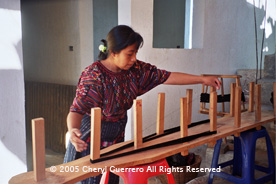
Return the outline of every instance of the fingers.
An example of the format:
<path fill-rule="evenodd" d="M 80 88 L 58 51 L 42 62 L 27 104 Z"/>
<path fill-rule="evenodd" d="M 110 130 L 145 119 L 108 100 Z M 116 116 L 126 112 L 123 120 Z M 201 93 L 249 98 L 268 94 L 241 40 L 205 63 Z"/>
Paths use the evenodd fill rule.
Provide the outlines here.
<path fill-rule="evenodd" d="M 209 77 L 205 77 L 204 82 L 203 84 L 206 85 L 215 87 L 218 91 L 220 88 L 221 83 L 218 79 L 218 78 L 211 76 L 207 76 Z"/>
<path fill-rule="evenodd" d="M 215 86 L 218 91 L 220 88 L 221 83 L 220 82 L 216 77 L 215 79 L 215 84 L 214 88 Z"/>
<path fill-rule="evenodd" d="M 71 136 L 70 138 L 71 142 L 74 146 L 77 152 L 81 152 L 87 149 L 87 145 L 88 146 L 86 142 L 80 139 L 81 134 L 82 135 L 80 131 L 77 129 L 72 129 L 70 132 Z"/>

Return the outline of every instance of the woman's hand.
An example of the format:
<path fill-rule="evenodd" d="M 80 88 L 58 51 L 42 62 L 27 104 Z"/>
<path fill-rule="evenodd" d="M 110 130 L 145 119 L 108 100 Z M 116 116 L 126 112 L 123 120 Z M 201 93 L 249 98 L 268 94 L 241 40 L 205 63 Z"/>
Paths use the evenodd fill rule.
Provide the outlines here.
<path fill-rule="evenodd" d="M 203 76 L 203 82 L 202 84 L 215 87 L 218 91 L 220 88 L 221 83 L 220 82 L 217 77 L 211 76 Z"/>
<path fill-rule="evenodd" d="M 81 135 L 82 135 L 79 129 L 75 128 L 74 128 L 70 130 L 70 140 L 71 142 L 74 146 L 77 152 L 81 152 L 87 149 L 87 145 L 88 146 L 86 142 L 80 139 Z"/>
<path fill-rule="evenodd" d="M 67 117 L 67 122 L 68 130 L 70 134 L 70 140 L 71 142 L 74 146 L 77 152 L 81 152 L 87 149 L 87 143 L 80 139 L 81 135 L 82 135 L 79 129 L 80 129 L 81 121 L 83 117 L 83 115 L 75 112 L 69 112 L 68 116 Z"/>

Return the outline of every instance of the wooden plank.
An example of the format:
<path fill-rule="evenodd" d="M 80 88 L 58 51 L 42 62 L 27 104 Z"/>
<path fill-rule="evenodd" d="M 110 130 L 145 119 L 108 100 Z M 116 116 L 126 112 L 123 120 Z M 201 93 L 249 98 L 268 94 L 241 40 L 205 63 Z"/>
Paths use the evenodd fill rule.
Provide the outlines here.
<path fill-rule="evenodd" d="M 224 90 L 223 79 L 222 77 L 220 83 L 221 81 L 221 96 L 224 97 Z M 223 100 L 222 105 L 222 112 L 225 112 L 225 104 Z"/>
<path fill-rule="evenodd" d="M 235 108 L 235 93 L 236 83 L 231 83 L 231 87 L 230 100 L 230 116 L 234 116 Z"/>
<path fill-rule="evenodd" d="M 273 102 L 274 116 L 275 117 L 274 124 L 276 124 L 276 82 L 273 82 Z"/>
<path fill-rule="evenodd" d="M 255 87 L 255 121 L 260 121 L 261 119 L 261 86 L 260 84 L 256 84 Z"/>
<path fill-rule="evenodd" d="M 253 112 L 254 110 L 254 92 L 255 82 L 250 82 L 249 87 L 249 106 L 248 110 L 249 112 Z"/>
<path fill-rule="evenodd" d="M 187 105 L 187 97 L 185 97 L 180 99 L 180 131 L 181 137 L 185 137 L 188 136 L 188 123 L 187 108 L 188 110 Z"/>
<path fill-rule="evenodd" d="M 157 124 L 156 131 L 157 135 L 163 134 L 164 132 L 164 122 L 165 106 L 165 93 L 159 93 L 158 95 L 158 99 L 157 116 Z"/>
<path fill-rule="evenodd" d="M 202 74 L 202 76 L 213 76 L 218 78 L 222 78 L 220 77 L 225 78 L 240 78 L 243 76 L 239 75 L 222 75 L 208 74 Z"/>
<path fill-rule="evenodd" d="M 229 114 L 230 113 L 224 112 L 217 112 L 217 116 L 221 116 L 222 117 Z M 209 110 L 207 109 L 208 110 L 205 109 L 197 112 L 204 114 L 208 114 L 209 116 Z"/>
<path fill-rule="evenodd" d="M 235 93 L 235 111 L 234 115 L 235 119 L 234 124 L 235 127 L 240 127 L 241 125 L 241 88 L 239 85 L 237 88 L 236 86 Z"/>
<path fill-rule="evenodd" d="M 210 101 L 209 99 L 210 106 L 209 111 L 210 127 L 210 131 L 216 131 L 217 129 L 217 92 L 212 92 L 210 95 Z"/>
<path fill-rule="evenodd" d="M 208 85 L 204 86 L 207 87 L 205 89 L 205 93 L 209 92 L 208 91 Z M 205 110 L 206 106 L 206 103 L 204 102 L 203 107 Z"/>
<path fill-rule="evenodd" d="M 208 143 L 208 148 L 214 148 L 214 146 L 215 146 L 217 142 L 216 141 L 212 141 Z"/>
<path fill-rule="evenodd" d="M 36 181 L 40 181 L 44 179 L 45 179 L 45 128 L 44 119 L 42 118 L 32 119 L 32 138 L 33 154 L 33 158 L 34 180 Z"/>
<path fill-rule="evenodd" d="M 187 104 L 187 121 L 189 126 L 191 124 L 192 114 L 192 107 L 193 95 L 193 91 L 192 89 L 188 89 L 186 90 Z"/>
<path fill-rule="evenodd" d="M 238 78 L 236 78 L 236 86 L 239 87 L 237 86 L 241 87 L 240 79 Z"/>
<path fill-rule="evenodd" d="M 134 100 L 133 108 L 134 114 L 134 145 L 135 149 L 137 149 L 141 147 L 143 143 L 142 138 L 143 138 L 142 135 L 142 101 L 141 99 L 138 99 Z"/>
<path fill-rule="evenodd" d="M 226 116 L 223 118 L 218 119 L 217 124 L 218 122 L 217 134 L 210 136 L 207 143 L 211 142 L 215 142 L 217 140 L 216 137 L 219 136 L 227 137 L 228 135 L 238 134 L 243 131 L 245 131 L 252 128 L 255 128 L 261 125 L 265 119 L 262 119 L 262 122 L 255 122 L 254 118 L 254 114 L 246 112 L 242 114 L 242 122 L 241 127 L 237 128 L 236 129 L 233 125 L 234 118 L 229 116 Z M 146 147 L 158 144 L 169 140 L 178 139 L 180 135 L 180 132 L 176 132 L 176 133 L 165 136 L 164 137 L 153 140 L 143 143 L 143 148 Z M 209 129 L 209 125 L 207 122 L 206 124 L 200 125 L 195 127 L 189 128 L 189 135 L 194 135 L 198 133 L 200 133 Z M 194 146 L 190 147 L 191 146 L 188 142 L 184 143 L 181 144 L 185 145 L 181 151 L 191 149 Z M 134 150 L 133 148 L 129 148 L 126 150 L 120 151 L 111 155 L 115 155 L 119 153 L 123 153 Z M 272 110 L 270 113 L 270 117 L 273 117 L 273 115 Z M 267 112 L 265 112 L 264 116 L 261 117 L 266 118 Z M 115 145 L 114 144 L 110 150 L 114 149 Z M 274 118 L 271 118 L 270 122 L 274 120 Z M 231 134 L 227 131 L 231 131 L 232 134 Z M 119 144 L 124 145 L 124 142 Z M 143 154 L 144 157 L 147 154 Z M 228 121 L 231 119 L 233 121 Z M 194 142 L 194 140 L 190 142 Z"/>
<path fill-rule="evenodd" d="M 188 104 L 187 106 L 188 102 L 188 101 L 187 97 L 185 97 L 180 99 L 180 136 L 183 137 L 187 137 L 188 135 Z M 185 150 L 181 152 L 181 155 L 184 156 L 188 155 L 188 150 Z"/>
<path fill-rule="evenodd" d="M 206 103 L 202 102 L 200 104 L 200 110 L 203 110 L 205 108 L 205 104 Z M 204 93 L 205 85 L 202 85 L 202 93 Z"/>
<path fill-rule="evenodd" d="M 91 133 L 90 137 L 91 139 L 90 152 L 90 156 L 91 160 L 94 160 L 100 158 L 100 154 L 101 140 L 101 109 L 98 107 L 91 109 Z"/>
<path fill-rule="evenodd" d="M 98 170 L 99 168 L 108 169 L 112 166 L 116 168 L 126 168 L 143 164 L 151 163 L 155 161 L 159 160 L 178 153 L 207 143 L 212 142 L 225 137 L 230 136 L 238 132 L 242 132 L 262 125 L 266 123 L 273 122 L 275 118 L 272 111 L 266 111 L 262 113 L 262 117 L 260 122 L 255 122 L 255 118 L 253 113 L 246 112 L 242 113 L 242 122 L 241 127 L 237 128 L 231 125 L 235 119 L 230 116 L 226 116 L 217 120 L 218 127 L 217 129 L 218 133 L 213 135 L 203 137 L 184 143 L 164 147 L 139 153 L 97 163 L 91 165 L 90 161 L 89 156 L 84 157 L 68 163 L 59 165 L 56 166 L 57 170 L 56 172 L 51 172 L 50 168 L 46 168 L 46 179 L 41 182 L 35 182 L 34 179 L 33 172 L 22 173 L 11 178 L 9 182 L 11 184 L 31 183 L 35 184 L 42 183 L 46 184 L 59 183 L 75 183 L 84 179 L 90 177 L 98 175 L 101 171 Z M 189 135 L 193 135 L 207 130 L 209 129 L 209 124 L 207 123 L 202 125 L 190 128 L 189 131 Z M 171 140 L 179 138 L 180 134 L 181 133 L 178 132 L 162 137 L 162 140 L 165 141 Z M 64 172 L 65 167 L 79 168 L 79 172 Z M 119 143 L 105 149 L 101 150 L 101 153 L 104 153 L 106 149 L 112 149 L 126 143 Z M 160 139 L 148 142 L 149 145 L 154 144 Z M 88 166 L 90 170 L 96 169 L 92 172 L 87 172 Z M 131 148 L 125 151 L 133 150 L 135 148 Z"/>

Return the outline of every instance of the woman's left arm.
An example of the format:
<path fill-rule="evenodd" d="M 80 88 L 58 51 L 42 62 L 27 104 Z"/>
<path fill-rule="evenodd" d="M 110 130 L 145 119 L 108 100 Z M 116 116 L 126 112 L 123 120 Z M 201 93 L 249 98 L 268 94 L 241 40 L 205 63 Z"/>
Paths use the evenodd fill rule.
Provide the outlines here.
<path fill-rule="evenodd" d="M 216 77 L 212 76 L 201 76 L 188 74 L 184 73 L 172 72 L 169 77 L 163 84 L 172 85 L 183 85 L 198 84 L 202 84 L 215 87 L 216 89 L 220 89 L 220 82 Z"/>

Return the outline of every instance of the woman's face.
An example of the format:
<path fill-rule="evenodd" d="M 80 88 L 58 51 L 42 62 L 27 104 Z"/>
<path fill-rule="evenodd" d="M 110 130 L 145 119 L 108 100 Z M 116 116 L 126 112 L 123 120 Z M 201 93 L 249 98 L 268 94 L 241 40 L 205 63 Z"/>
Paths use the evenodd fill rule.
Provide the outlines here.
<path fill-rule="evenodd" d="M 131 68 L 134 64 L 136 61 L 136 53 L 137 55 L 136 43 L 134 44 L 129 46 L 119 52 L 114 54 L 114 63 L 119 70 L 127 70 Z"/>

